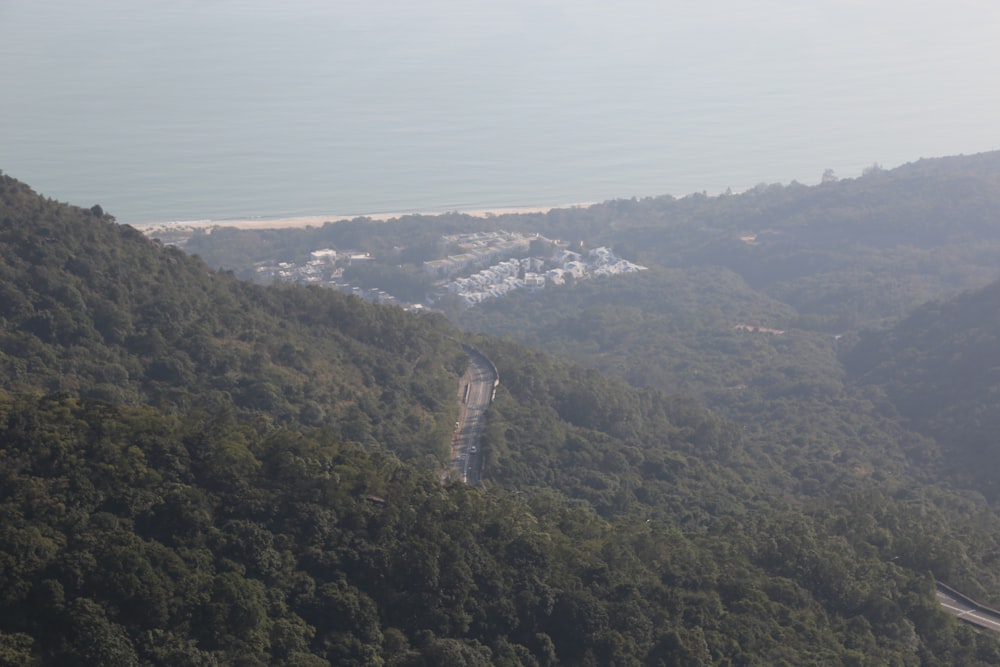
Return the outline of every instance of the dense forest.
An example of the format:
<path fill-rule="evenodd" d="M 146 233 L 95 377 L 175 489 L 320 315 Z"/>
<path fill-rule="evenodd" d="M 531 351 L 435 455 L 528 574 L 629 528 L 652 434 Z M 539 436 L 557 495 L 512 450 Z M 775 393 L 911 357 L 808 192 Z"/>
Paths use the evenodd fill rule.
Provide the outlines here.
<path fill-rule="evenodd" d="M 191 238 L 185 248 L 211 259 L 206 242 L 230 239 L 233 263 L 214 270 L 197 257 L 116 223 L 98 207 L 80 208 L 45 199 L 10 177 L 0 178 L 0 665 L 1000 665 L 1000 642 L 946 615 L 934 598 L 935 577 L 995 605 L 1000 598 L 1000 521 L 986 477 L 956 469 L 940 434 L 971 409 L 984 435 L 997 407 L 972 387 L 948 395 L 951 373 L 989 388 L 991 361 L 967 370 L 996 330 L 995 288 L 927 306 L 901 321 L 918 303 L 988 283 L 1000 241 L 982 217 L 1000 195 L 995 155 L 915 165 L 821 186 L 764 187 L 742 195 L 615 202 L 580 210 L 475 222 L 485 228 L 529 228 L 591 245 L 608 244 L 651 265 L 647 273 L 507 298 L 445 317 L 378 306 L 323 288 L 243 283 L 236 275 L 267 253 L 301 253 L 333 243 L 395 256 L 401 272 L 443 252 L 435 238 L 471 224 L 465 215 L 444 216 L 409 238 L 417 217 L 377 225 L 361 220 L 254 239 L 223 230 Z M 484 482 L 472 488 L 445 475 L 459 379 L 467 362 L 461 343 L 473 343 L 492 358 L 502 379 L 483 434 Z M 873 275 L 899 288 L 872 302 Z M 969 433 L 969 453 L 991 447 Z M 784 333 L 737 328 L 748 323 Z M 759 245 L 739 240 L 754 231 Z"/>
<path fill-rule="evenodd" d="M 866 332 L 857 345 L 845 352 L 844 361 L 853 381 L 863 387 L 877 386 L 889 396 L 902 414 L 914 427 L 931 435 L 939 442 L 949 470 L 982 492 L 992 501 L 1000 500 L 1000 489 L 996 475 L 1000 461 L 996 435 L 1000 430 L 1000 326 L 1000 281 L 981 289 L 967 292 L 949 300 L 928 303 L 887 331 Z"/>
<path fill-rule="evenodd" d="M 115 403 L 161 405 L 169 409 L 230 405 L 242 411 L 266 413 L 273 420 L 331 427 L 346 439 L 384 443 L 406 459 L 431 453 L 445 457 L 454 413 L 454 383 L 467 361 L 448 323 L 439 316 L 412 317 L 396 309 L 381 309 L 323 289 L 256 288 L 210 268 L 171 246 L 164 246 L 95 213 L 44 200 L 8 177 L 0 185 L 0 203 L 4 215 L 0 229 L 0 318 L 0 364 L 6 389 L 69 393 Z"/>

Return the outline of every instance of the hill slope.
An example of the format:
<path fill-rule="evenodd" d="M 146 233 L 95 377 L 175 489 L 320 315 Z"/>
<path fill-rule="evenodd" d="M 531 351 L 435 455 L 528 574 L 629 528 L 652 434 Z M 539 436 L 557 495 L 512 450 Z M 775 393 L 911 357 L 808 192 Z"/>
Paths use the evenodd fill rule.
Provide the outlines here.
<path fill-rule="evenodd" d="M 368 251 L 386 270 L 369 272 L 382 289 L 399 282 L 392 274 L 401 264 L 411 284 L 425 276 L 415 267 L 422 261 L 439 259 L 447 249 L 440 236 L 477 230 L 508 230 L 535 233 L 587 245 L 612 247 L 617 255 L 654 268 L 705 270 L 720 267 L 739 276 L 750 289 L 794 309 L 795 316 L 773 326 L 791 326 L 839 334 L 875 323 L 897 319 L 925 301 L 987 284 L 998 277 L 996 268 L 1000 259 L 1000 228 L 995 224 L 1000 202 L 1000 152 L 922 160 L 890 170 L 872 169 L 862 177 L 822 183 L 818 186 L 763 184 L 744 193 L 710 197 L 698 194 L 681 198 L 665 197 L 610 201 L 585 208 L 558 209 L 545 214 L 499 215 L 484 219 L 461 215 L 411 216 L 373 226 L 362 219 L 297 230 L 217 230 L 192 236 L 185 248 L 204 257 L 213 266 L 233 269 L 250 278 L 256 261 L 268 260 L 302 261 L 313 250 L 330 247 Z"/>
<path fill-rule="evenodd" d="M 447 457 L 455 385 L 466 361 L 449 325 L 441 317 L 411 317 L 395 309 L 378 308 L 327 290 L 260 288 L 212 271 L 196 258 L 146 239 L 138 232 L 97 213 L 44 200 L 13 179 L 2 176 L 0 186 L 0 389 L 62 391 L 115 402 L 156 404 L 181 408 L 231 404 L 248 412 L 262 412 L 274 419 L 335 427 L 345 439 L 382 442 L 407 458 L 424 454 Z"/>
<path fill-rule="evenodd" d="M 1000 422 L 1000 282 L 948 300 L 926 305 L 888 331 L 866 334 L 845 357 L 845 363 L 857 383 L 883 388 L 901 412 L 916 428 L 929 434 L 936 439 L 952 471 L 972 480 L 992 498 L 996 499 L 1000 490 L 995 473 L 1000 462 L 1000 450 L 995 439 Z"/>
<path fill-rule="evenodd" d="M 198 260 L 148 241 L 102 214 L 43 200 L 14 180 L 4 178 L 0 203 L 0 348 L 5 390 L 0 398 L 0 663 L 27 665 L 301 665 L 880 664 L 996 664 L 1000 644 L 957 624 L 936 607 L 929 570 L 954 582 L 995 585 L 987 554 L 1000 553 L 1000 522 L 975 499 L 838 467 L 826 451 L 798 450 L 835 495 L 799 487 L 779 454 L 790 444 L 784 433 L 765 443 L 690 400 L 634 388 L 505 342 L 478 340 L 495 359 L 504 382 L 487 425 L 488 482 L 480 489 L 440 484 L 432 467 L 409 465 L 393 453 L 421 460 L 447 440 L 462 356 L 455 331 L 438 317 L 419 317 L 318 289 L 254 287 L 210 271 Z"/>

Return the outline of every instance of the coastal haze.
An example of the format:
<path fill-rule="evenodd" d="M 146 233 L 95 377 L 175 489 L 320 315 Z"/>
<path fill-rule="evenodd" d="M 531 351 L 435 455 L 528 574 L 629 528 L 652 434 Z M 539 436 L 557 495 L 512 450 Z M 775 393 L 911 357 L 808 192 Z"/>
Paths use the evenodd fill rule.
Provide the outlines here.
<path fill-rule="evenodd" d="M 549 206 L 622 198 L 746 189 L 760 182 L 817 182 L 825 168 L 849 178 L 875 162 L 890 167 L 924 157 L 986 151 L 1000 147 L 1000 90 L 993 84 L 1000 74 L 1000 6 L 985 2 L 878 3 L 844 0 L 799 3 L 718 1 L 702 3 L 540 1 L 482 2 L 339 2 L 220 0 L 211 3 L 107 0 L 90 2 L 6 0 L 0 4 L 0 55 L 8 65 L 0 73 L 0 169 L 56 199 L 87 205 L 97 203 L 126 223 L 367 214 Z"/>

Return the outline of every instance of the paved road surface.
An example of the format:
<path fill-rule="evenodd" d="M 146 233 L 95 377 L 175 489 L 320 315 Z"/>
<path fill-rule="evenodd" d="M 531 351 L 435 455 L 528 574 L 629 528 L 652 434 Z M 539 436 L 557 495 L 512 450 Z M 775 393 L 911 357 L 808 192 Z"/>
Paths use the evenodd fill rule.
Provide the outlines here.
<path fill-rule="evenodd" d="M 936 593 L 937 599 L 944 609 L 964 621 L 982 628 L 1000 632 L 1000 616 L 995 612 L 973 602 L 938 585 Z"/>
<path fill-rule="evenodd" d="M 485 412 L 492 400 L 497 378 L 494 365 L 487 358 L 469 348 L 470 364 L 459 385 L 460 414 L 452 439 L 452 464 L 461 474 L 463 481 L 474 485 L 480 480 L 482 468 L 482 453 L 480 449 L 480 441 L 485 419 Z"/>

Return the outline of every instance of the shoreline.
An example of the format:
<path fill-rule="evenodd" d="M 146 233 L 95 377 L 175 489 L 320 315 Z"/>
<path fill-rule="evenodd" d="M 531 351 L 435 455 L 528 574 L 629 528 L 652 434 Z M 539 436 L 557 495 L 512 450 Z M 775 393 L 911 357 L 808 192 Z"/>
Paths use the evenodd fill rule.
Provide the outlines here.
<path fill-rule="evenodd" d="M 453 214 L 465 215 L 477 218 L 486 218 L 503 215 L 542 214 L 559 209 L 587 208 L 594 203 L 583 203 L 546 206 L 503 207 L 433 212 L 405 212 L 331 216 L 314 215 L 267 218 L 245 218 L 216 220 L 210 219 L 145 223 L 138 223 L 129 225 L 147 234 L 163 231 L 179 232 L 229 227 L 246 230 L 285 229 L 313 227 L 319 227 L 325 224 L 351 220 L 362 218 L 377 222 L 383 222 L 409 216 L 419 216 L 434 217 Z"/>

